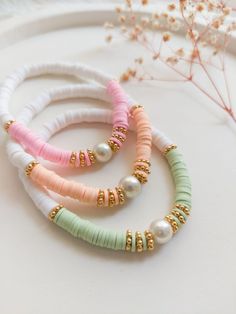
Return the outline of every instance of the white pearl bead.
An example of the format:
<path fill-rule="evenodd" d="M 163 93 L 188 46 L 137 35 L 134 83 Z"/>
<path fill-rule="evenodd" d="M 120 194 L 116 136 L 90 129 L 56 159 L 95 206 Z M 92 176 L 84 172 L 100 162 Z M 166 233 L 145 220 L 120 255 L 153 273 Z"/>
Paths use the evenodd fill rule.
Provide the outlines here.
<path fill-rule="evenodd" d="M 119 186 L 123 189 L 125 194 L 127 198 L 133 198 L 137 196 L 141 191 L 141 184 L 137 178 L 133 176 L 128 176 L 123 178 L 122 178 L 119 183 Z"/>
<path fill-rule="evenodd" d="M 99 143 L 101 144 L 97 144 L 94 148 L 94 153 L 97 161 L 98 160 L 100 162 L 106 162 L 111 159 L 112 155 L 112 151 L 110 147 L 107 143 Z"/>
<path fill-rule="evenodd" d="M 152 222 L 150 226 L 150 230 L 154 235 L 156 242 L 160 244 L 163 244 L 167 242 L 172 238 L 173 232 L 171 225 L 165 220 L 156 220 Z"/>

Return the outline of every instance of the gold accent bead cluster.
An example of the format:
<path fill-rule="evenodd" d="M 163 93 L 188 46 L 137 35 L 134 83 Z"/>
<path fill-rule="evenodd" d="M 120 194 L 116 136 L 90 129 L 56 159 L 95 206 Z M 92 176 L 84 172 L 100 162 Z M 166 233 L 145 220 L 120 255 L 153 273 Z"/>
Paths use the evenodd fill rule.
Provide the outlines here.
<path fill-rule="evenodd" d="M 127 230 L 126 235 L 126 248 L 125 246 L 126 251 L 135 252 L 141 253 L 142 252 L 146 250 L 152 251 L 154 248 L 154 237 L 152 233 L 148 230 L 144 231 L 144 233 L 137 231 L 134 234 L 131 230 Z"/>
<path fill-rule="evenodd" d="M 120 187 L 115 187 L 115 189 L 114 190 L 110 189 L 102 190 L 101 189 L 98 191 L 97 202 L 97 206 L 99 207 L 103 207 L 107 202 L 108 207 L 112 208 L 113 206 L 118 205 L 123 205 L 125 201 L 125 195 L 123 189 Z"/>
<path fill-rule="evenodd" d="M 186 223 L 187 216 L 191 215 L 190 214 L 190 210 L 186 205 L 180 204 L 175 204 L 175 207 L 171 210 L 170 214 L 169 214 L 165 216 L 165 220 L 169 222 L 172 228 L 173 232 L 174 233 L 175 233 L 179 230 L 180 226 Z"/>
<path fill-rule="evenodd" d="M 167 146 L 164 151 L 163 154 L 165 155 L 169 152 L 174 149 L 177 149 L 177 145 L 173 144 L 172 144 L 168 146 Z"/>
<path fill-rule="evenodd" d="M 111 137 L 108 139 L 107 143 L 110 147 L 113 152 L 117 152 L 120 148 L 120 145 L 114 140 L 117 139 L 118 141 L 119 142 L 124 143 L 124 142 L 126 139 L 127 129 L 123 127 L 118 127 L 120 126 L 113 128 Z M 119 134 L 116 133 L 120 133 L 124 135 L 123 136 Z"/>
<path fill-rule="evenodd" d="M 151 164 L 149 160 L 141 159 L 140 159 L 135 162 L 133 176 L 134 176 L 139 180 L 141 184 L 144 184 L 148 182 L 148 176 L 151 172 L 150 171 Z"/>
<path fill-rule="evenodd" d="M 37 161 L 33 161 L 29 163 L 25 168 L 25 174 L 26 176 L 30 176 L 31 173 L 35 166 L 37 166 L 39 163 Z"/>
<path fill-rule="evenodd" d="M 57 214 L 64 206 L 65 205 L 59 204 L 51 210 L 48 215 L 48 217 L 51 221 L 54 220 L 54 219 Z"/>
<path fill-rule="evenodd" d="M 154 237 L 152 233 L 148 230 L 145 230 L 144 234 L 146 239 L 147 247 L 148 250 L 154 250 Z"/>
<path fill-rule="evenodd" d="M 78 157 L 79 159 L 80 168 L 81 167 L 85 167 L 87 165 L 84 151 L 81 151 L 78 153 L 74 151 L 71 154 L 70 158 L 69 163 L 71 167 L 76 167 L 76 162 Z M 94 164 L 96 162 L 96 158 L 95 154 L 92 150 L 88 149 L 87 150 L 87 154 L 89 158 L 91 164 Z"/>
<path fill-rule="evenodd" d="M 7 133 L 10 127 L 15 121 L 16 120 L 11 120 L 7 121 L 4 125 L 4 128 Z"/>

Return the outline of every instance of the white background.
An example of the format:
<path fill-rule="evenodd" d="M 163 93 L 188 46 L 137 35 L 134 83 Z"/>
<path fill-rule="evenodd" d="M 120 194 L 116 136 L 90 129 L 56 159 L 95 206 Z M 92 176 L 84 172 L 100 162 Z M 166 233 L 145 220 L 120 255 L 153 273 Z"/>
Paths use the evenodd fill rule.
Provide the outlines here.
<path fill-rule="evenodd" d="M 93 313 L 162 314 L 234 314 L 236 310 L 235 238 L 236 234 L 235 222 L 236 128 L 219 109 L 192 88 L 181 84 L 147 84 L 127 83 L 123 88 L 144 105 L 153 123 L 168 134 L 178 145 L 185 157 L 193 183 L 193 208 L 191 217 L 185 227 L 165 246 L 151 254 L 136 255 L 110 251 L 93 247 L 72 237 L 45 219 L 35 207 L 24 191 L 18 178 L 16 169 L 10 165 L 5 152 L 6 135 L 2 131 L 0 149 L 1 171 L 0 189 L 1 193 L 0 246 L 0 314 L 76 313 L 87 314 Z M 132 53 L 141 54 L 137 48 L 121 42 L 108 46 L 104 42 L 104 32 L 102 27 L 74 27 L 52 31 L 30 37 L 16 31 L 16 42 L 9 44 L 7 38 L 1 39 L 0 62 L 0 80 L 22 63 L 55 60 L 67 60 L 85 62 L 117 76 L 132 59 Z M 75 202 L 66 201 L 66 205 L 82 216 L 104 226 L 124 230 L 129 227 L 135 230 L 144 230 L 153 219 L 164 216 L 172 204 L 174 188 L 166 162 L 155 149 L 152 158 L 152 174 L 148 183 L 143 189 L 142 195 L 121 209 L 100 209 L 81 206 Z M 109 163 L 92 171 L 67 171 L 60 169 L 59 173 L 95 186 L 112 186 L 125 174 L 129 173 L 135 154 L 135 136 L 130 136 L 125 148 Z M 110 135 L 110 126 L 83 125 L 82 128 L 70 128 L 54 137 L 51 142 L 63 148 L 76 149 L 88 148 Z M 77 81 L 66 77 L 53 78 L 49 76 L 28 81 L 17 90 L 9 108 L 15 113 L 40 92 L 49 87 Z M 69 100 L 52 105 L 35 120 L 31 128 L 39 130 L 42 124 L 67 108 L 105 106 L 98 102 Z M 229 76 L 231 82 L 235 81 L 235 57 L 229 56 Z M 231 96 L 236 99 L 234 90 Z"/>

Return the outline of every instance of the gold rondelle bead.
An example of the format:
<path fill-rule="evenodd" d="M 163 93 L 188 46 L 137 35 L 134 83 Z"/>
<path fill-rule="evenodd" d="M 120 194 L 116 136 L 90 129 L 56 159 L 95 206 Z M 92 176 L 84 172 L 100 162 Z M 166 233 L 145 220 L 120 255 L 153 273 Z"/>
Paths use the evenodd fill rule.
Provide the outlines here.
<path fill-rule="evenodd" d="M 97 205 L 98 207 L 102 207 L 104 205 L 105 201 L 105 192 L 103 190 L 99 190 L 97 198 Z"/>
<path fill-rule="evenodd" d="M 25 168 L 25 174 L 26 176 L 30 176 L 31 173 L 34 167 L 39 164 L 37 161 L 33 161 L 29 163 Z"/>
<path fill-rule="evenodd" d="M 83 151 L 80 151 L 79 156 L 80 161 L 80 165 L 81 167 L 85 167 L 86 163 L 85 159 L 85 155 Z"/>
<path fill-rule="evenodd" d="M 115 132 L 120 132 L 124 134 L 125 136 L 127 132 L 127 129 L 123 127 L 115 127 L 115 129 L 114 127 L 112 131 Z"/>
<path fill-rule="evenodd" d="M 49 212 L 48 217 L 51 221 L 54 220 L 54 219 L 57 214 L 64 206 L 65 205 L 60 204 L 58 205 Z"/>
<path fill-rule="evenodd" d="M 87 151 L 91 164 L 95 164 L 96 162 L 96 158 L 95 154 L 92 150 L 88 149 L 87 150 Z"/>
<path fill-rule="evenodd" d="M 167 146 L 164 151 L 163 154 L 165 155 L 172 150 L 177 148 L 177 145 L 173 144 L 172 144 L 168 146 Z"/>
<path fill-rule="evenodd" d="M 150 230 L 145 230 L 144 234 L 146 239 L 147 245 L 147 249 L 151 251 L 154 250 L 154 246 L 155 242 L 154 241 L 154 237 L 152 233 L 153 232 L 148 231 Z"/>
<path fill-rule="evenodd" d="M 139 162 L 146 163 L 150 168 L 151 164 L 150 161 L 145 159 L 138 159 L 137 162 Z"/>
<path fill-rule="evenodd" d="M 148 182 L 147 177 L 138 171 L 134 171 L 132 175 L 138 179 L 141 184 L 144 184 Z"/>
<path fill-rule="evenodd" d="M 131 251 L 132 247 L 132 232 L 131 230 L 127 230 L 126 235 L 126 251 Z"/>
<path fill-rule="evenodd" d="M 70 166 L 75 167 L 76 165 L 77 153 L 76 152 L 72 152 L 70 157 L 69 164 L 70 162 Z"/>
<path fill-rule="evenodd" d="M 133 105 L 130 109 L 130 115 L 132 116 L 134 112 L 136 109 L 141 109 L 139 108 L 144 109 L 144 107 L 142 105 L 138 104 L 137 105 Z"/>
<path fill-rule="evenodd" d="M 151 173 L 149 169 L 150 168 L 142 165 L 135 165 L 134 170 L 137 170 L 145 172 L 146 174 L 150 174 Z"/>
<path fill-rule="evenodd" d="M 137 231 L 135 234 L 135 238 L 136 242 L 135 240 L 136 247 L 136 251 L 139 253 L 143 251 L 143 240 L 141 232 Z"/>
<path fill-rule="evenodd" d="M 175 204 L 175 207 L 183 211 L 186 215 L 190 215 L 190 210 L 191 209 L 187 208 L 187 206 L 180 204 Z"/>
<path fill-rule="evenodd" d="M 4 128 L 7 133 L 10 127 L 15 121 L 16 120 L 11 120 L 7 121 L 4 125 Z"/>
<path fill-rule="evenodd" d="M 108 190 L 108 205 L 109 207 L 113 207 L 115 204 L 115 196 L 113 191 L 109 189 Z"/>

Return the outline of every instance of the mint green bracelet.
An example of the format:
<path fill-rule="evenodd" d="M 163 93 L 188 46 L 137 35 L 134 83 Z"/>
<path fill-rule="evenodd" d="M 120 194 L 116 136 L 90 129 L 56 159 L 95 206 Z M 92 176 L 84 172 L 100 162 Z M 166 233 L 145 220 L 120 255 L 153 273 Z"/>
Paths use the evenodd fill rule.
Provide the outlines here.
<path fill-rule="evenodd" d="M 134 252 L 138 251 L 139 252 L 147 250 L 153 250 L 155 239 L 155 228 L 142 232 L 133 232 L 129 230 L 122 232 L 118 232 L 111 230 L 107 230 L 92 223 L 87 220 L 81 218 L 67 209 L 61 206 L 56 207 L 49 214 L 50 219 L 56 224 L 71 234 L 75 237 L 80 238 L 94 245 L 115 250 L 124 250 Z M 173 208 L 167 216 L 165 216 L 164 221 L 170 224 L 173 233 L 176 233 L 179 229 L 186 221 L 190 213 L 191 203 L 191 185 L 186 166 L 181 155 L 174 144 L 173 148 L 168 150 L 165 154 L 176 186 L 175 200 Z M 160 240 L 160 244 L 165 243 Z"/>

